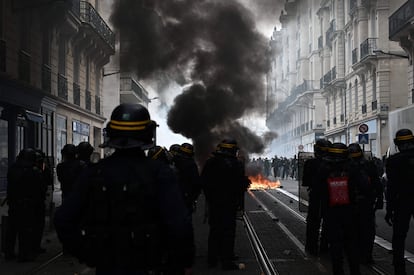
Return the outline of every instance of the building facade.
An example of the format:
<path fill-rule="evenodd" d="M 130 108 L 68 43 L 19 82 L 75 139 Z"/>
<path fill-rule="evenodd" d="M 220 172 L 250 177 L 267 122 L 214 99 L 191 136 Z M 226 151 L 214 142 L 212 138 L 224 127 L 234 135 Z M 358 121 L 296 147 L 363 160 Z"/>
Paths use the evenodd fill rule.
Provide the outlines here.
<path fill-rule="evenodd" d="M 371 151 L 373 155 L 381 157 L 385 153 L 389 145 L 388 122 L 388 112 L 407 105 L 408 77 L 407 70 L 409 62 L 402 49 L 397 43 L 389 40 L 388 29 L 388 18 L 393 10 L 391 1 L 381 0 L 372 1 L 356 0 L 322 0 L 302 1 L 287 1 L 284 12 L 280 18 L 282 25 L 281 36 L 286 37 L 293 41 L 290 45 L 284 44 L 280 53 L 276 53 L 276 60 L 287 58 L 294 59 L 290 66 L 282 66 L 283 75 L 294 75 L 297 80 L 286 89 L 288 96 L 285 100 L 276 100 L 274 115 L 268 116 L 268 127 L 279 132 L 281 137 L 287 134 L 289 141 L 295 141 L 294 147 L 282 141 L 280 146 L 285 146 L 285 153 L 289 156 L 296 154 L 299 150 L 312 151 L 315 140 L 324 137 L 333 142 L 353 143 L 360 142 L 366 151 Z M 273 123 L 278 113 L 288 115 L 289 118 L 279 123 Z M 286 108 L 293 105 L 306 107 L 309 116 L 301 114 L 300 108 Z M 298 89 L 304 80 L 312 82 L 312 88 Z M 368 130 L 363 136 L 359 129 L 362 124 L 368 125 Z M 297 56 L 285 52 L 297 50 Z M 293 121 L 288 127 L 285 121 Z M 303 98 L 312 99 L 305 102 Z M 285 41 L 285 37 L 278 40 Z"/>
<path fill-rule="evenodd" d="M 102 109 L 103 101 L 103 66 L 108 63 L 115 50 L 115 35 L 97 10 L 96 1 L 71 0 L 67 1 L 34 1 L 6 0 L 0 2 L 0 150 L 1 157 L 0 191 L 5 191 L 7 169 L 21 149 L 27 147 L 40 148 L 56 164 L 60 159 L 60 151 L 64 144 L 69 143 L 77 144 L 81 141 L 88 141 L 99 151 L 98 145 L 102 142 L 102 130 L 105 120 Z"/>

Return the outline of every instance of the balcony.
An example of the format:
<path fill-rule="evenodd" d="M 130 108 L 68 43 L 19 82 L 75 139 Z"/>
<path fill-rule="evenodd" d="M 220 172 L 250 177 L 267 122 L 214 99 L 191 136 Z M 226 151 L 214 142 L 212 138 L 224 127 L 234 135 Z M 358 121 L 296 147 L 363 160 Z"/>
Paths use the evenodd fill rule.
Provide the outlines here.
<path fill-rule="evenodd" d="M 29 83 L 30 83 L 30 71 L 31 71 L 30 67 L 31 63 L 31 57 L 29 54 L 22 50 L 19 51 L 18 60 L 18 74 L 19 80 Z"/>
<path fill-rule="evenodd" d="M 58 73 L 58 97 L 63 98 L 61 99 L 67 100 L 68 98 L 68 86 L 66 77 L 63 75 Z"/>
<path fill-rule="evenodd" d="M 80 86 L 79 84 L 75 83 L 73 83 L 73 103 L 76 105 L 80 106 L 81 99 Z"/>
<path fill-rule="evenodd" d="M 357 52 L 357 48 L 356 48 L 352 50 L 352 65 L 356 64 L 358 61 Z"/>
<path fill-rule="evenodd" d="M 389 17 L 389 39 L 393 41 L 399 41 L 400 36 L 408 36 L 410 31 L 414 29 L 411 23 L 413 19 L 414 15 L 414 0 L 409 0 L 404 4 L 396 11 Z"/>
<path fill-rule="evenodd" d="M 91 111 L 91 92 L 89 90 L 85 90 L 85 109 Z"/>
<path fill-rule="evenodd" d="M 127 102 L 132 103 L 139 103 L 148 102 L 148 92 L 136 81 L 130 77 L 121 77 L 120 82 L 121 103 Z"/>
<path fill-rule="evenodd" d="M 374 110 L 372 111 L 377 110 L 377 100 L 373 101 L 371 103 L 371 109 Z"/>
<path fill-rule="evenodd" d="M 332 75 L 330 70 L 329 72 L 324 75 L 323 78 L 324 85 L 325 85 L 329 84 L 332 80 Z"/>
<path fill-rule="evenodd" d="M 0 40 L 0 72 L 6 72 L 6 41 L 2 40 Z"/>
<path fill-rule="evenodd" d="M 318 49 L 322 49 L 323 47 L 323 38 L 324 37 L 320 36 L 318 38 Z"/>
<path fill-rule="evenodd" d="M 356 10 L 357 6 L 357 0 L 350 0 L 349 2 L 350 12 L 351 14 Z"/>
<path fill-rule="evenodd" d="M 106 23 L 92 5 L 88 2 L 84 1 L 80 1 L 80 18 L 83 24 L 87 24 L 102 38 L 111 49 L 113 52 L 115 49 L 115 35 Z"/>
<path fill-rule="evenodd" d="M 367 112 L 367 106 L 368 105 L 365 104 L 361 105 L 361 110 L 362 114 L 366 114 Z"/>
<path fill-rule="evenodd" d="M 377 38 L 367 38 L 365 41 L 360 44 L 360 58 L 361 60 L 366 57 L 371 55 L 375 55 L 374 50 L 378 49 L 377 48 Z"/>
<path fill-rule="evenodd" d="M 42 90 L 49 94 L 51 94 L 51 69 L 49 65 L 45 64 L 43 64 L 42 69 Z"/>

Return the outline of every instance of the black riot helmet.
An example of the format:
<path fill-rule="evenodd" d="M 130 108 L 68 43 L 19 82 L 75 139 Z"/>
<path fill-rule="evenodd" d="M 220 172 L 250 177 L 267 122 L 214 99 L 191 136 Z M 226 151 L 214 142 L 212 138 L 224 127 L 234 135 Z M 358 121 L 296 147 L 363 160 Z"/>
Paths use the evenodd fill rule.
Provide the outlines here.
<path fill-rule="evenodd" d="M 90 161 L 90 158 L 94 150 L 93 146 L 88 142 L 86 141 L 82 141 L 84 142 L 80 142 L 76 148 L 76 152 L 78 156 L 78 160 L 79 159 L 86 161 Z"/>
<path fill-rule="evenodd" d="M 30 148 L 25 148 L 20 151 L 17 157 L 17 161 L 23 163 L 29 163 L 33 164 L 36 163 L 37 157 L 36 151 L 34 149 Z"/>
<path fill-rule="evenodd" d="M 401 129 L 396 132 L 396 136 L 394 139 L 394 144 L 398 147 L 399 151 L 403 151 L 407 150 L 412 149 L 414 148 L 414 137 L 412 131 L 408 129 Z"/>
<path fill-rule="evenodd" d="M 342 161 L 347 159 L 348 157 L 349 152 L 347 146 L 344 144 L 339 142 L 335 142 L 329 147 L 328 152 L 326 156 L 326 159 L 330 161 Z"/>
<path fill-rule="evenodd" d="M 150 114 L 146 108 L 140 104 L 132 104 L 124 103 L 117 106 L 113 111 L 111 115 L 111 118 L 106 127 L 106 135 L 109 139 L 103 145 L 103 147 L 110 147 L 118 149 L 123 149 L 136 148 L 147 149 L 153 147 L 155 142 L 155 138 L 156 122 L 150 119 Z"/>
<path fill-rule="evenodd" d="M 352 159 L 360 159 L 364 157 L 363 152 L 359 144 L 357 143 L 350 143 L 348 147 L 349 154 Z"/>
<path fill-rule="evenodd" d="M 158 146 L 154 146 L 148 150 L 147 156 L 152 159 L 155 160 L 160 160 L 166 163 L 170 163 L 172 158 L 171 154 L 168 151 L 165 147 Z"/>
<path fill-rule="evenodd" d="M 75 159 L 77 151 L 77 149 L 75 145 L 73 144 L 66 144 L 61 150 L 62 157 L 65 159 Z"/>
<path fill-rule="evenodd" d="M 169 151 L 172 156 L 176 156 L 179 155 L 180 147 L 182 147 L 178 144 L 172 144 L 169 149 Z"/>
<path fill-rule="evenodd" d="M 194 155 L 194 149 L 193 145 L 192 145 L 188 143 L 183 143 L 179 148 L 180 155 L 187 158 L 192 158 Z"/>
<path fill-rule="evenodd" d="M 236 140 L 232 139 L 223 139 L 217 146 L 216 153 L 217 151 L 217 153 L 236 157 L 239 150 Z"/>
<path fill-rule="evenodd" d="M 314 147 L 314 153 L 317 158 L 325 156 L 328 152 L 328 150 L 332 143 L 328 140 L 324 139 L 319 139 L 315 142 Z"/>

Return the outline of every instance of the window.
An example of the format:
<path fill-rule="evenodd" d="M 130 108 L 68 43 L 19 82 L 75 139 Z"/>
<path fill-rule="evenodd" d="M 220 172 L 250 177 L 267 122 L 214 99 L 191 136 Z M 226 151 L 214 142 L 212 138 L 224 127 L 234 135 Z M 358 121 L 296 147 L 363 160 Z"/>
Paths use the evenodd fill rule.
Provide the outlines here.
<path fill-rule="evenodd" d="M 63 116 L 57 115 L 56 118 L 56 129 L 57 133 L 56 141 L 57 159 L 57 163 L 61 162 L 62 158 L 61 153 L 62 148 L 68 143 L 67 140 L 67 118 Z"/>
<path fill-rule="evenodd" d="M 355 83 L 354 89 L 355 99 L 355 110 L 357 113 L 358 107 L 358 81 L 356 78 Z"/>
<path fill-rule="evenodd" d="M 349 102 L 348 107 L 349 105 L 349 111 L 348 111 L 350 115 L 352 112 L 352 85 L 353 84 L 349 83 L 349 90 L 348 88 L 349 92 Z"/>
<path fill-rule="evenodd" d="M 376 70 L 374 69 L 372 73 L 372 102 L 377 101 L 377 83 Z"/>
<path fill-rule="evenodd" d="M 5 1 L 0 1 L 0 39 L 4 37 L 4 35 L 3 31 L 4 33 L 5 18 L 5 14 L 4 10 L 5 12 L 4 5 Z"/>
<path fill-rule="evenodd" d="M 73 143 L 73 144 L 78 145 L 80 142 L 84 141 L 88 141 L 89 143 L 90 128 L 89 124 L 86 124 L 79 121 L 74 120 L 72 123 L 73 139 L 72 137 Z"/>
<path fill-rule="evenodd" d="M 42 124 L 42 147 L 41 145 L 42 150 L 46 155 L 47 156 L 53 156 L 53 117 L 51 112 L 47 112 L 43 113 L 44 121 Z"/>
<path fill-rule="evenodd" d="M 362 104 L 365 105 L 366 105 L 366 86 L 365 75 L 362 75 L 361 79 L 362 89 Z"/>
<path fill-rule="evenodd" d="M 22 12 L 20 16 L 19 28 L 20 36 L 20 49 L 26 51 L 28 54 L 30 51 L 30 40 L 31 30 L 30 25 L 31 27 L 30 20 L 30 13 L 28 12 Z"/>
<path fill-rule="evenodd" d="M 64 38 L 65 37 L 60 37 L 59 44 L 59 53 L 58 70 L 59 74 L 63 75 L 64 77 L 66 74 L 66 42 Z"/>
<path fill-rule="evenodd" d="M 8 121 L 4 120 L 0 118 L 0 171 L 0 192 L 2 192 L 6 190 L 6 184 L 7 180 L 6 179 L 8 167 Z M 0 106 L 0 115 L 4 108 Z M 1 7 L 1 2 L 0 5 Z"/>

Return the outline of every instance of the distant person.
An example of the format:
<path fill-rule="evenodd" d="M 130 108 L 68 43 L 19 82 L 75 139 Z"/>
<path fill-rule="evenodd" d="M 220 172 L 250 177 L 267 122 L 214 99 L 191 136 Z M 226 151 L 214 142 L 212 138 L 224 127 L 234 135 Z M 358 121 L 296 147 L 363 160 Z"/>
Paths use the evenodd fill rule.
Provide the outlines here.
<path fill-rule="evenodd" d="M 108 140 L 103 146 L 116 149 L 114 153 L 95 164 L 89 166 L 79 179 L 72 195 L 58 209 L 55 215 L 55 226 L 59 238 L 66 249 L 81 261 L 92 267 L 96 267 L 96 274 L 191 274 L 193 256 L 188 253 L 189 246 L 185 245 L 189 235 L 191 235 L 191 224 L 188 219 L 188 213 L 181 195 L 173 170 L 165 163 L 148 158 L 143 151 L 154 146 L 156 122 L 150 119 L 149 111 L 141 104 L 120 104 L 113 111 L 106 128 Z"/>
<path fill-rule="evenodd" d="M 237 212 L 240 208 L 241 198 L 248 187 L 249 181 L 244 172 L 243 164 L 237 157 L 239 149 L 236 141 L 232 139 L 226 139 L 218 144 L 216 152 L 206 161 L 201 174 L 203 184 L 203 188 L 208 208 L 209 235 L 208 238 L 208 267 L 215 267 L 220 262 L 223 270 L 234 270 L 239 269 L 239 265 L 235 261 L 235 256 L 234 252 L 236 223 Z"/>
<path fill-rule="evenodd" d="M 60 183 L 62 194 L 62 201 L 66 199 L 72 191 L 77 178 L 78 178 L 82 171 L 86 166 L 84 161 L 76 158 L 77 149 L 75 145 L 71 144 L 66 144 L 61 151 L 62 158 L 62 162 L 57 165 L 56 169 L 57 177 Z"/>
<path fill-rule="evenodd" d="M 394 143 L 398 148 L 399 152 L 389 157 L 386 163 L 387 186 L 386 197 L 386 214 L 385 219 L 388 224 L 393 227 L 392 247 L 393 249 L 393 262 L 395 275 L 407 275 L 404 256 L 405 246 L 405 241 L 409 227 L 410 221 L 414 214 L 414 186 L 413 182 L 414 176 L 414 137 L 412 131 L 408 129 L 401 129 L 396 132 Z"/>
<path fill-rule="evenodd" d="M 43 194 L 44 182 L 42 171 L 39 167 L 37 161 L 36 151 L 31 148 L 26 148 L 19 152 L 16 162 L 9 167 L 7 175 L 8 187 L 7 185 L 8 216 L 9 218 L 6 232 L 5 255 L 6 260 L 12 260 L 16 258 L 15 249 L 16 237 L 18 241 L 18 247 L 17 260 L 20 262 L 34 261 L 39 252 L 39 218 L 42 213 L 42 208 L 44 204 Z"/>
<path fill-rule="evenodd" d="M 78 144 L 76 148 L 77 157 L 78 159 L 83 161 L 87 166 L 91 164 L 91 158 L 93 151 L 94 153 L 94 148 L 89 142 L 85 141 L 83 141 Z"/>

